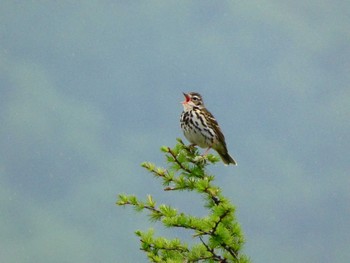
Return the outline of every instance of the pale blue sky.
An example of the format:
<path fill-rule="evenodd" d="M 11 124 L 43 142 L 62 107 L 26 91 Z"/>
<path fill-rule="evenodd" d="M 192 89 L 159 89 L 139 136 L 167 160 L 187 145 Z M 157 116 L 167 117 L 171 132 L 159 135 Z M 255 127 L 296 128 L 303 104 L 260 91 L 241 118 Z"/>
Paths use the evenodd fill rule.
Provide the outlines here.
<path fill-rule="evenodd" d="M 247 240 L 245 250 L 253 262 L 286 263 L 304 262 L 341 263 L 350 261 L 349 203 L 350 133 L 350 3 L 346 1 L 200 1 L 51 1 L 2 1 L 0 12 L 0 227 L 0 261 L 9 263 L 74 262 L 147 262 L 145 256 L 139 249 L 139 241 L 133 233 L 136 229 L 145 230 L 152 226 L 145 215 L 115 206 L 116 194 L 123 192 L 144 196 L 152 193 L 158 201 L 172 204 L 186 211 L 202 214 L 187 200 L 201 201 L 190 194 L 183 193 L 179 196 L 163 192 L 159 184 L 138 165 L 145 160 L 165 166 L 164 159 L 158 148 L 163 145 L 173 146 L 177 137 L 183 138 L 179 125 L 182 91 L 196 91 L 202 94 L 207 106 L 221 124 L 230 152 L 238 161 L 239 167 L 226 167 L 220 164 L 210 169 L 223 191 L 237 206 L 237 213 Z M 187 234 L 160 228 L 157 233 L 192 240 Z"/>

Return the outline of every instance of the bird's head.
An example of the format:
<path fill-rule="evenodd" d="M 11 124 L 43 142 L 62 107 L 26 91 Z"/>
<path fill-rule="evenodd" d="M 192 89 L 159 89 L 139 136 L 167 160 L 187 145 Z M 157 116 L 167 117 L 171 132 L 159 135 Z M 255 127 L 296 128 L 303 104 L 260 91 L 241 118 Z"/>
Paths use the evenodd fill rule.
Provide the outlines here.
<path fill-rule="evenodd" d="M 193 92 L 189 92 L 191 93 L 183 93 L 185 99 L 182 103 L 184 108 L 184 110 L 190 110 L 194 108 L 195 107 L 200 108 L 204 108 L 204 105 L 202 97 L 199 93 Z"/>

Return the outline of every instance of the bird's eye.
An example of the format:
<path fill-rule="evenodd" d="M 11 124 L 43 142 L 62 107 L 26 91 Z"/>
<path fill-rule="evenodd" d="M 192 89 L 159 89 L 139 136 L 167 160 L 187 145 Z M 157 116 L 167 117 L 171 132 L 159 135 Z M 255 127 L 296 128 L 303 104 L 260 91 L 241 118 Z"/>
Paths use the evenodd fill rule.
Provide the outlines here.
<path fill-rule="evenodd" d="M 193 97 L 192 100 L 194 101 L 198 101 L 198 98 L 197 97 Z"/>

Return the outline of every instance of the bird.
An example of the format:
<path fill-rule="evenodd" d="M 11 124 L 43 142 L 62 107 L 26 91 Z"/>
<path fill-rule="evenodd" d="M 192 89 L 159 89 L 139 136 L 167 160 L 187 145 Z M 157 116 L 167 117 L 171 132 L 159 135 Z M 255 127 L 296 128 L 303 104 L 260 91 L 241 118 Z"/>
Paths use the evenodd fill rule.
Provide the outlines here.
<path fill-rule="evenodd" d="M 225 165 L 234 164 L 232 165 L 237 165 L 237 162 L 232 158 L 228 152 L 224 136 L 222 132 L 218 123 L 215 118 L 206 108 L 203 101 L 202 97 L 199 93 L 195 92 L 191 92 L 187 93 L 183 93 L 185 99 L 182 103 L 183 107 L 183 112 L 181 113 L 180 122 L 181 128 L 186 139 L 194 146 L 198 146 L 202 148 L 208 148 L 203 155 L 206 155 L 208 151 L 212 148 L 218 153 L 222 160 Z"/>

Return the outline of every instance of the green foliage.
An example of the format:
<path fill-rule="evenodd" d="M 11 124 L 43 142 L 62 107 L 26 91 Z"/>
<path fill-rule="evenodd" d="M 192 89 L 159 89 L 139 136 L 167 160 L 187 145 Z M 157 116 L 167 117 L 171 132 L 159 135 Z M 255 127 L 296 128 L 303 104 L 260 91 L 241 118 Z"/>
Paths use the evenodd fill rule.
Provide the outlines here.
<path fill-rule="evenodd" d="M 161 147 L 161 151 L 165 153 L 169 168 L 165 169 L 148 162 L 142 163 L 142 167 L 146 168 L 150 172 L 157 178 L 161 179 L 164 187 L 164 191 L 195 191 L 204 197 L 205 202 L 204 206 L 208 209 L 208 215 L 204 217 L 198 217 L 178 212 L 178 210 L 168 205 L 162 204 L 157 206 L 155 201 L 150 194 L 145 201 L 140 201 L 135 195 L 130 195 L 120 194 L 117 204 L 122 206 L 129 205 L 133 206 L 136 211 L 148 210 L 150 221 L 159 221 L 165 226 L 171 228 L 181 228 L 186 229 L 192 232 L 194 238 L 198 240 L 198 243 L 190 247 L 178 239 L 167 239 L 163 237 L 155 237 L 153 228 L 145 232 L 138 230 L 135 235 L 139 236 L 141 243 L 141 250 L 145 251 L 148 257 L 151 262 L 234 262 L 245 263 L 250 262 L 247 256 L 241 253 L 242 247 L 244 243 L 244 238 L 240 226 L 236 220 L 235 215 L 235 208 L 228 199 L 223 196 L 220 188 L 212 184 L 215 177 L 207 174 L 206 170 L 206 166 L 219 161 L 219 157 L 209 154 L 206 156 L 201 156 L 195 147 L 187 146 L 178 138 L 178 142 L 173 149 L 165 146 Z"/>

